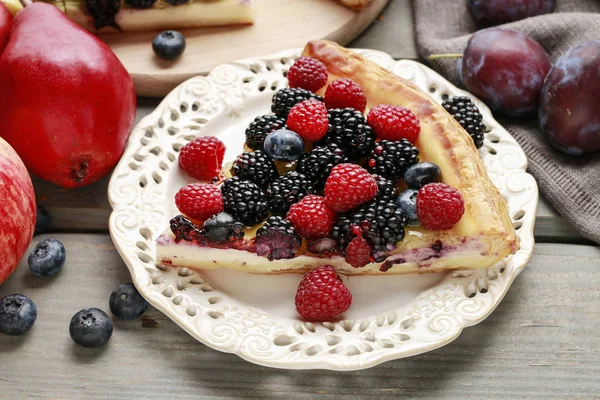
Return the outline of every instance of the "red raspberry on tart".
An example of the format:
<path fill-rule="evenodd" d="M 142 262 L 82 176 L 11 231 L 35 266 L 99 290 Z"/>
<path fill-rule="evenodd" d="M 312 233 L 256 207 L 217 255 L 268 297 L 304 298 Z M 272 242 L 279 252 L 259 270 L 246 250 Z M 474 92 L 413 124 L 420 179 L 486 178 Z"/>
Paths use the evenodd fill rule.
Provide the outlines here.
<path fill-rule="evenodd" d="M 203 181 L 211 181 L 217 178 L 221 171 L 225 150 L 225 145 L 218 138 L 211 136 L 201 137 L 190 142 L 181 148 L 179 155 L 179 165 L 182 170 L 195 179 Z"/>
<path fill-rule="evenodd" d="M 331 231 L 336 221 L 336 212 L 326 204 L 324 197 L 313 195 L 307 195 L 299 202 L 291 206 L 287 214 L 286 219 L 290 221 L 296 230 L 298 234 L 307 239 L 311 240 L 330 236 Z"/>
<path fill-rule="evenodd" d="M 328 109 L 335 109 L 352 108 L 361 112 L 364 112 L 366 107 L 367 101 L 365 93 L 360 86 L 350 79 L 344 78 L 335 80 L 327 87 L 324 100 Z"/>
<path fill-rule="evenodd" d="M 352 295 L 342 281 L 335 268 L 329 265 L 325 265 L 314 269 L 305 275 L 300 283 L 295 296 L 295 303 L 298 313 L 305 319 L 311 321 L 326 321 L 331 320 L 347 310 L 350 306 L 352 302 Z"/>
<path fill-rule="evenodd" d="M 291 109 L 287 119 L 287 127 L 291 130 L 295 132 L 306 141 L 313 142 L 317 141 L 323 138 L 327 132 L 329 126 L 328 113 L 326 108 L 322 101 L 310 99 L 297 104 Z"/>
<path fill-rule="evenodd" d="M 310 91 L 314 93 L 323 87 L 327 83 L 328 75 L 327 69 L 323 63 L 311 57 L 299 57 L 290 68 L 287 76 L 289 83 L 289 87 L 294 88 L 302 88 Z"/>
<path fill-rule="evenodd" d="M 196 221 L 203 221 L 224 210 L 223 197 L 219 188 L 211 184 L 193 183 L 180 189 L 175 196 L 175 202 L 177 207 L 181 213 Z"/>
<path fill-rule="evenodd" d="M 456 225 L 460 220 L 465 211 L 463 198 L 459 191 L 449 185 L 442 183 L 431 183 L 422 187 L 417 194 L 416 206 L 418 218 L 425 229 L 432 230 L 445 230 L 450 229 Z"/>
<path fill-rule="evenodd" d="M 368 172 L 363 168 L 355 164 L 345 163 L 337 165 L 333 168 L 325 184 L 325 202 L 337 212 L 343 212 L 348 211 L 368 202 L 377 196 L 378 187 L 376 179 Z"/>
<path fill-rule="evenodd" d="M 369 111 L 367 118 L 369 124 L 375 133 L 378 139 L 385 140 L 397 141 L 405 139 L 414 144 L 418 138 L 420 130 L 420 125 L 418 120 L 411 110 L 405 107 L 381 104 L 376 106 Z"/>

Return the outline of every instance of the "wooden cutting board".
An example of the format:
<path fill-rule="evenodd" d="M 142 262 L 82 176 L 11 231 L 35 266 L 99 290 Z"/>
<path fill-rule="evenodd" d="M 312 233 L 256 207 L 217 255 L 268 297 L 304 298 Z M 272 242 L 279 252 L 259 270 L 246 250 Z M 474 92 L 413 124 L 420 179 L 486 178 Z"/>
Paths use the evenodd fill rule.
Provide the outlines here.
<path fill-rule="evenodd" d="M 361 12 L 354 12 L 329 0 L 254 0 L 257 13 L 255 25 L 249 26 L 209 28 L 194 29 L 183 31 L 186 38 L 186 50 L 180 59 L 173 61 L 165 61 L 157 58 L 152 51 L 151 42 L 157 32 L 150 32 L 102 35 L 101 39 L 105 41 L 118 56 L 132 76 L 135 84 L 137 94 L 144 96 L 164 96 L 180 83 L 189 78 L 207 72 L 217 65 L 239 59 L 272 54 L 284 49 L 304 46 L 308 40 L 321 39 L 329 39 L 344 45 L 353 40 L 379 15 L 389 0 L 373 0 L 371 4 Z"/>

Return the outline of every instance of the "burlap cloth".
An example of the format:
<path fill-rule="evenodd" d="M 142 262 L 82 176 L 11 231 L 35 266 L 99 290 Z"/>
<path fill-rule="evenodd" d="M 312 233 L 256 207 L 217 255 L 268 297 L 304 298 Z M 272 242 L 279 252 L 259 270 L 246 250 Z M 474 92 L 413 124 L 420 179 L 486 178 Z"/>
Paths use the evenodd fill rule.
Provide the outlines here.
<path fill-rule="evenodd" d="M 536 118 L 505 118 L 500 115 L 494 115 L 498 120 L 518 141 L 528 156 L 530 173 L 534 175 L 544 196 L 569 223 L 584 236 L 600 244 L 600 153 L 581 157 L 568 157 L 551 148 L 543 138 Z M 539 42 L 550 53 L 552 63 L 570 47 L 588 41 L 600 39 L 600 0 L 558 0 L 554 14 L 542 15 L 503 26 L 526 33 Z M 470 35 L 476 28 L 466 8 L 466 0 L 413 0 L 417 45 L 420 56 L 424 59 L 433 54 L 463 53 Z M 434 61 L 428 61 L 429 65 L 458 86 L 457 59 L 439 59 Z M 598 93 L 598 105 L 600 109 L 600 93 Z"/>

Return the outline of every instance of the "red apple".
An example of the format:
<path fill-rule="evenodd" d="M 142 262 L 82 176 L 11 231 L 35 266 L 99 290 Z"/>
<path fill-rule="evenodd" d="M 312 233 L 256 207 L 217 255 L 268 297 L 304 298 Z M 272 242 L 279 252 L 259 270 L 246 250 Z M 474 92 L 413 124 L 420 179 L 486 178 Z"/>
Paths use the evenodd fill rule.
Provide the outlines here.
<path fill-rule="evenodd" d="M 34 232 L 36 216 L 36 207 L 34 191 L 30 177 L 25 166 L 17 154 L 10 145 L 0 138 L 0 285 L 4 282 L 12 273 L 25 253 L 31 241 Z"/>
<path fill-rule="evenodd" d="M 0 2 L 0 54 L 5 46 L 8 40 L 10 31 L 12 26 L 12 22 L 13 18 L 10 12 L 2 2 Z"/>

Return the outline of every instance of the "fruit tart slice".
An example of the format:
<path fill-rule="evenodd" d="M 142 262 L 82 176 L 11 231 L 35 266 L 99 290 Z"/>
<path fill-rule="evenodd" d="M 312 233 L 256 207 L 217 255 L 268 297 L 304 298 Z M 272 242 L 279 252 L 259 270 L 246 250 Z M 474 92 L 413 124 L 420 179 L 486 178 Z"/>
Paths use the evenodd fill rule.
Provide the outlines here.
<path fill-rule="evenodd" d="M 32 0 L 46 2 L 54 5 L 66 14 L 72 20 L 90 31 L 138 31 L 193 28 L 197 27 L 248 24 L 254 23 L 254 10 L 251 4 L 251 0 Z"/>
<path fill-rule="evenodd" d="M 224 173 L 226 177 L 222 183 L 217 178 L 224 151 L 217 138 L 201 138 L 185 146 L 180 153 L 179 167 L 194 178 L 218 183 L 195 183 L 181 189 L 175 201 L 182 214 L 172 219 L 169 229 L 157 239 L 157 260 L 163 264 L 203 269 L 228 268 L 250 273 L 272 274 L 308 271 L 320 265 L 332 265 L 342 274 L 357 275 L 424 273 L 459 269 L 488 267 L 517 251 L 519 246 L 505 201 L 487 175 L 472 138 L 444 108 L 414 85 L 332 42 L 316 41 L 308 44 L 288 73 L 290 88 L 281 89 L 273 97 L 272 114 L 257 117 L 247 129 L 245 150 Z M 476 123 L 481 117 L 474 105 L 464 98 L 445 105 L 455 115 L 468 113 Z M 478 142 L 481 131 L 472 132 Z"/>

